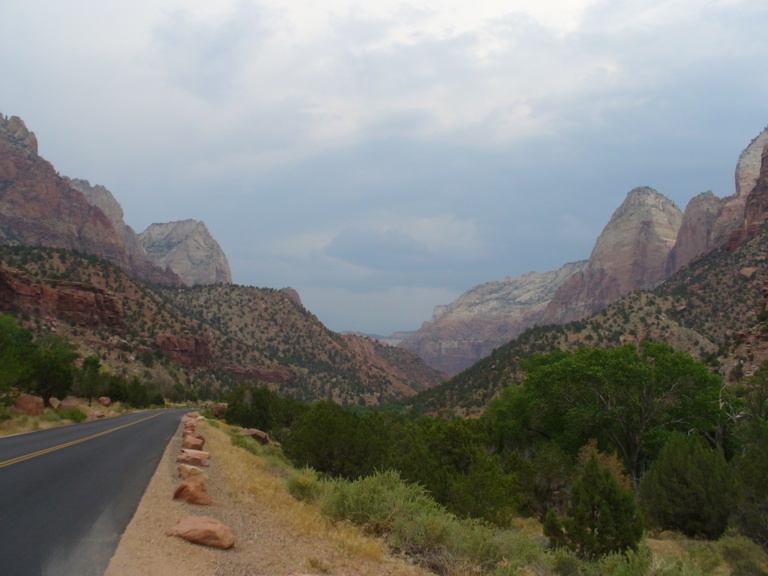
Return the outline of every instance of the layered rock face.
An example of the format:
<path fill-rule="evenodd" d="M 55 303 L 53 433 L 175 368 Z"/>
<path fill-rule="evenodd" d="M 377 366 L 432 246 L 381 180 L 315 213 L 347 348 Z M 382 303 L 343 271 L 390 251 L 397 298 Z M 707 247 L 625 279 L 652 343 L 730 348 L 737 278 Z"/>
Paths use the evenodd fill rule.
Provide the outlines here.
<path fill-rule="evenodd" d="M 748 195 L 745 202 L 745 208 L 744 221 L 742 227 L 732 235 L 729 244 L 734 247 L 751 238 L 755 235 L 760 227 L 768 221 L 768 143 L 762 151 L 761 162 L 761 170 L 758 178 L 752 190 Z"/>
<path fill-rule="evenodd" d="M 511 340 L 528 328 L 538 323 L 547 305 L 563 282 L 585 266 L 586 262 L 568 263 L 557 270 L 544 273 L 531 272 L 518 277 L 482 284 L 465 293 L 449 305 L 436 307 L 431 321 L 425 322 L 418 331 L 406 335 L 398 344 L 415 353 L 435 368 L 450 375 L 456 374 L 490 353 L 495 348 Z"/>
<path fill-rule="evenodd" d="M 634 290 L 652 288 L 666 278 L 665 269 L 669 255 L 674 246 L 682 221 L 682 214 L 675 204 L 652 188 L 640 187 L 631 191 L 623 203 L 615 212 L 598 239 L 587 264 L 583 269 L 573 275 L 559 288 L 543 315 L 543 322 L 560 324 L 585 318 L 601 310 L 624 295 Z"/>
<path fill-rule="evenodd" d="M 139 240 L 147 256 L 158 266 L 171 268 L 188 286 L 211 284 L 231 283 L 231 274 L 227 258 L 217 242 L 210 234 L 203 222 L 190 220 L 151 225 L 139 235 Z"/>
<path fill-rule="evenodd" d="M 60 318 L 74 325 L 94 327 L 107 327 L 114 330 L 120 330 L 123 325 L 123 309 L 120 297 L 116 294 L 100 288 L 82 283 L 61 281 L 48 284 L 41 283 L 17 271 L 0 266 L 0 309 L 38 316 L 44 318 Z"/>
<path fill-rule="evenodd" d="M 122 211 L 106 189 L 102 191 L 94 189 L 98 199 L 91 201 L 85 195 L 93 189 L 84 181 L 72 181 L 62 178 L 51 165 L 37 154 L 37 140 L 20 118 L 0 116 L 0 243 L 44 246 L 74 250 L 98 256 L 119 266 L 131 274 L 154 283 L 177 285 L 180 281 L 173 273 L 156 268 L 143 254 L 135 239 L 126 234 L 122 220 Z"/>
<path fill-rule="evenodd" d="M 696 196 L 690 200 L 684 212 L 682 222 L 675 245 L 669 256 L 666 267 L 666 274 L 670 275 L 697 258 L 711 251 L 713 247 L 713 229 L 722 209 L 723 202 L 711 192 L 706 192 Z"/>
<path fill-rule="evenodd" d="M 121 238 L 127 257 L 127 271 L 136 277 L 154 284 L 167 285 L 177 285 L 182 283 L 181 279 L 170 269 L 155 265 L 147 256 L 135 231 L 125 223 L 122 208 L 109 189 L 101 185 L 91 185 L 89 180 L 64 178 L 71 187 L 80 192 L 91 205 L 99 209 L 107 216 L 116 232 Z"/>
<path fill-rule="evenodd" d="M 33 133 L 29 132 L 21 119 L 14 117 L 6 118 L 0 114 L 0 242 L 7 244 L 39 245 L 76 250 L 97 255 L 126 268 L 129 261 L 120 238 L 109 220 L 103 212 L 89 204 L 80 192 L 72 188 L 56 172 L 50 163 L 38 156 L 36 139 Z"/>
<path fill-rule="evenodd" d="M 735 172 L 735 182 L 736 190 L 735 194 L 722 200 L 722 207 L 717 219 L 713 226 L 711 250 L 726 244 L 734 233 L 742 227 L 744 220 L 744 213 L 747 197 L 755 186 L 759 177 L 763 149 L 768 142 L 768 127 L 760 133 L 740 155 Z"/>

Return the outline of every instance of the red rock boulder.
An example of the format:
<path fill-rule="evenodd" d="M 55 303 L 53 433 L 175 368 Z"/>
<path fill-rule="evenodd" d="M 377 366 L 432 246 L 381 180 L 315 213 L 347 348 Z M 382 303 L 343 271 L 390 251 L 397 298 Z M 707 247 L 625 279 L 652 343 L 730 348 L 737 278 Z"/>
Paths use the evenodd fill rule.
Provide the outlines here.
<path fill-rule="evenodd" d="M 44 403 L 42 398 L 28 394 L 22 393 L 17 399 L 13 406 L 13 410 L 18 413 L 30 416 L 39 416 L 43 413 L 44 407 Z"/>
<path fill-rule="evenodd" d="M 262 445 L 266 445 L 270 443 L 270 438 L 268 434 L 258 429 L 251 428 L 247 429 L 243 429 L 240 433 L 240 435 L 250 437 L 257 441 Z"/>
<path fill-rule="evenodd" d="M 234 537 L 231 531 L 227 526 L 215 519 L 203 516 L 190 516 L 181 520 L 172 528 L 168 530 L 167 535 L 176 536 L 196 544 L 223 549 L 229 549 L 233 547 L 235 543 Z"/>
<path fill-rule="evenodd" d="M 202 475 L 203 473 L 201 469 L 194 466 L 184 464 L 180 464 L 177 468 L 177 472 L 179 476 L 183 481 L 193 476 Z"/>
<path fill-rule="evenodd" d="M 174 500 L 180 499 L 190 504 L 203 505 L 210 505 L 211 501 L 207 489 L 205 478 L 201 475 L 192 475 L 183 481 L 176 489 L 173 496 Z"/>
<path fill-rule="evenodd" d="M 187 449 L 182 449 L 180 454 L 177 457 L 177 463 L 205 467 L 209 466 L 208 460 L 210 457 L 210 453 L 203 451 Z"/>
<path fill-rule="evenodd" d="M 183 436 L 182 447 L 184 449 L 202 450 L 205 444 L 205 440 L 202 436 L 190 434 L 188 434 Z"/>

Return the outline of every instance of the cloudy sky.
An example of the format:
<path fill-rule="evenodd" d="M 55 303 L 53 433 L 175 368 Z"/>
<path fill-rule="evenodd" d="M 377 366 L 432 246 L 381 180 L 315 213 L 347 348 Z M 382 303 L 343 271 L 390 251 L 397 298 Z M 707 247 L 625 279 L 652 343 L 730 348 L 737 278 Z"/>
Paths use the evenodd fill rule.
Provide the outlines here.
<path fill-rule="evenodd" d="M 236 283 L 297 288 L 309 308 L 334 329 L 383 333 L 414 328 L 431 315 L 431 309 L 476 284 L 587 257 L 599 231 L 632 186 L 651 185 L 683 207 L 691 195 L 709 189 L 722 196 L 733 192 L 733 171 L 738 153 L 768 122 L 768 3 L 763 0 L 386 0 L 217 0 L 115 0 L 2 0 L 0 14 L 0 113 L 20 115 L 38 135 L 41 153 L 63 173 L 107 185 L 123 205 L 128 223 L 140 230 L 153 222 L 193 217 L 203 219 L 228 254 Z"/>

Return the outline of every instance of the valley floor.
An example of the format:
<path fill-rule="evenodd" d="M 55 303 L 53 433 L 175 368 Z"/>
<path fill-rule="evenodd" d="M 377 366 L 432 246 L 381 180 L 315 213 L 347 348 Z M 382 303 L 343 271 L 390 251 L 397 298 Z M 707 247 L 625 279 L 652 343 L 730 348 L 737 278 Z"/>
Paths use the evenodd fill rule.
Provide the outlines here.
<path fill-rule="evenodd" d="M 260 458 L 232 445 L 228 434 L 209 424 L 202 424 L 197 428 L 207 440 L 206 449 L 211 451 L 211 466 L 206 471 L 209 492 L 214 503 L 210 506 L 195 506 L 172 500 L 171 496 L 178 481 L 175 459 L 181 445 L 181 436 L 177 433 L 169 444 L 136 512 L 124 534 L 106 572 L 107 576 L 211 576 L 282 576 L 310 574 L 419 576 L 429 574 L 403 559 L 393 558 L 382 541 L 363 535 L 359 529 L 347 524 L 334 524 L 323 517 L 317 507 L 299 502 L 289 494 L 279 471 Z M 223 551 L 197 546 L 164 534 L 178 520 L 187 515 L 211 516 L 227 524 L 235 534 L 236 544 L 232 550 Z"/>

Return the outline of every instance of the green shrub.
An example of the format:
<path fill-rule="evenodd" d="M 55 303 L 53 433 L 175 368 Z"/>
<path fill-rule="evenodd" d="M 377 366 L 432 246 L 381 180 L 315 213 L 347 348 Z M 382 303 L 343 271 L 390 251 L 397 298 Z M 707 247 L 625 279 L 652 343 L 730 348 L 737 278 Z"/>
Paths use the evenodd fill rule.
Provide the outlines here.
<path fill-rule="evenodd" d="M 621 487 L 610 470 L 602 466 L 594 454 L 583 467 L 572 485 L 570 502 L 561 529 L 550 516 L 547 525 L 549 541 L 561 542 L 584 558 L 595 559 L 616 552 L 623 552 L 636 549 L 643 533 L 643 522 L 632 492 Z"/>
<path fill-rule="evenodd" d="M 664 446 L 658 458 L 643 478 L 640 487 L 640 496 L 644 510 L 655 525 L 663 529 L 680 531 L 690 536 L 702 536 L 715 539 L 722 535 L 726 527 L 730 513 L 733 508 L 733 486 L 729 468 L 721 452 L 709 448 L 699 437 L 674 434 Z"/>
<path fill-rule="evenodd" d="M 58 413 L 61 418 L 64 419 L 70 420 L 77 423 L 84 421 L 87 417 L 87 416 L 80 408 L 76 407 L 60 409 Z"/>
<path fill-rule="evenodd" d="M 768 550 L 768 490 L 765 483 L 768 478 L 768 430 L 763 430 L 760 434 L 756 434 L 752 445 L 748 447 L 742 456 L 737 459 L 735 471 L 738 493 L 735 515 L 736 524 L 743 533 Z"/>
<path fill-rule="evenodd" d="M 516 569 L 544 556 L 543 542 L 514 530 L 495 528 L 474 520 L 457 518 L 434 500 L 422 486 L 404 482 L 397 472 L 389 471 L 352 481 L 336 480 L 329 484 L 329 490 L 320 502 L 324 513 L 335 519 L 345 519 L 362 526 L 371 533 L 386 536 L 389 543 L 394 549 L 414 557 L 424 565 L 439 574 L 458 573 L 475 573 L 478 569 L 491 570 L 503 563 L 513 574 Z"/>
<path fill-rule="evenodd" d="M 758 545 L 744 537 L 732 536 L 728 536 L 721 539 L 718 543 L 723 558 L 727 561 L 731 568 L 731 572 L 732 576 L 768 576 L 768 560 Z"/>
<path fill-rule="evenodd" d="M 312 503 L 317 501 L 323 493 L 323 486 L 316 472 L 310 468 L 305 468 L 295 472 L 289 476 L 287 483 L 288 490 L 291 495 L 298 500 Z"/>

